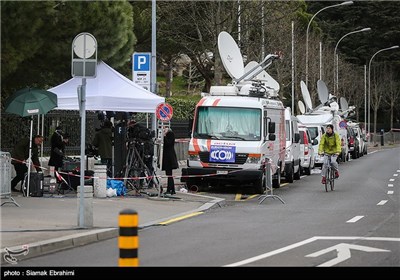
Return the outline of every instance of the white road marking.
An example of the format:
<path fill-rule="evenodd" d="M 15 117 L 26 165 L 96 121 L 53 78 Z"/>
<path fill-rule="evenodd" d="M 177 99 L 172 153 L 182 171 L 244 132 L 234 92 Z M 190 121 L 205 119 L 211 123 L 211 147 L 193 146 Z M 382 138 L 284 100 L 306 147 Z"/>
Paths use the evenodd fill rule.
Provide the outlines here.
<path fill-rule="evenodd" d="M 394 191 L 388 191 L 387 194 L 394 194 Z"/>
<path fill-rule="evenodd" d="M 388 184 L 388 187 L 393 187 L 393 184 Z"/>
<path fill-rule="evenodd" d="M 237 262 L 230 264 L 224 266 L 227 267 L 234 267 L 248 264 L 265 258 L 270 257 L 289 250 L 302 246 L 315 241 L 322 240 L 356 240 L 379 241 L 391 241 L 400 242 L 400 238 L 378 237 L 368 237 L 346 236 L 315 236 L 302 241 L 301 241 L 285 247 L 269 252 L 250 258 Z"/>
<path fill-rule="evenodd" d="M 397 172 L 400 172 L 400 170 L 397 170 Z"/>
<path fill-rule="evenodd" d="M 366 252 L 391 252 L 388 250 L 371 247 L 363 246 L 352 244 L 341 243 L 334 246 L 318 251 L 308 255 L 305 256 L 308 257 L 317 257 L 321 255 L 325 254 L 331 251 L 336 250 L 337 252 L 337 257 L 319 265 L 317 266 L 320 267 L 329 267 L 337 264 L 351 258 L 351 254 L 350 249 L 363 251 Z"/>
<path fill-rule="evenodd" d="M 393 174 L 393 176 L 397 177 L 398 176 L 397 172 L 396 174 Z"/>
<path fill-rule="evenodd" d="M 351 219 L 346 222 L 348 223 L 354 223 L 363 218 L 365 216 L 356 216 Z"/>
<path fill-rule="evenodd" d="M 389 200 L 382 200 L 376 205 L 383 205 Z"/>
<path fill-rule="evenodd" d="M 372 154 L 378 152 L 378 150 L 374 150 L 376 151 L 372 151 L 369 153 L 367 154 Z"/>
<path fill-rule="evenodd" d="M 393 179 L 390 179 L 388 180 L 392 182 L 396 180 L 392 178 Z"/>

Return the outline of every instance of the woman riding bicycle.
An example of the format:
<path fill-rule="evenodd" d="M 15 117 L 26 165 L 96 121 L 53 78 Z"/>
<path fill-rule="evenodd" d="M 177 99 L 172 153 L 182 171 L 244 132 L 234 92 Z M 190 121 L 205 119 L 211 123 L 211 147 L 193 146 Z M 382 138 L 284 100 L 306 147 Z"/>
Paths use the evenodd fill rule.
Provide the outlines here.
<path fill-rule="evenodd" d="M 322 176 L 322 184 L 326 184 L 326 172 L 327 170 L 326 165 L 328 161 L 330 156 L 331 161 L 331 165 L 335 171 L 335 178 L 339 178 L 339 172 L 337 160 L 337 156 L 341 153 L 341 143 L 340 139 L 339 134 L 334 132 L 333 129 L 334 128 L 332 124 L 328 124 L 326 128 L 326 132 L 321 138 L 319 146 L 318 154 L 320 155 L 324 154 L 324 161 L 321 174 Z"/>

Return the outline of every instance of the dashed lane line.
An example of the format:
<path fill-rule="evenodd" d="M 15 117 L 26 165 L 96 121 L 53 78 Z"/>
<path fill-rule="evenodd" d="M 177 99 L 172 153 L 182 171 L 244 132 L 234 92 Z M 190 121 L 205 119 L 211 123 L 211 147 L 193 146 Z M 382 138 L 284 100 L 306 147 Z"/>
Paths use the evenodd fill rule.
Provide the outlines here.
<path fill-rule="evenodd" d="M 345 222 L 348 223 L 354 223 L 363 218 L 365 216 L 356 216 L 351 219 Z"/>
<path fill-rule="evenodd" d="M 379 205 L 380 206 L 385 204 L 388 200 L 382 200 L 376 205 Z"/>

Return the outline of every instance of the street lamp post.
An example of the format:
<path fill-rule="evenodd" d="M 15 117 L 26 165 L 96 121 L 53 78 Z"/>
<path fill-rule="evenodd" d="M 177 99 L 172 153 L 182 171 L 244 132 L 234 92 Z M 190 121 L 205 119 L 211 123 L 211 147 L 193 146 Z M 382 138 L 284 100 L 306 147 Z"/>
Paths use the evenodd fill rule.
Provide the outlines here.
<path fill-rule="evenodd" d="M 397 45 L 391 47 L 382 49 L 376 52 L 371 58 L 369 62 L 368 71 L 368 128 L 369 138 L 369 142 L 371 142 L 370 119 L 370 104 L 371 94 L 370 90 L 371 88 L 370 75 L 371 69 L 371 65 L 373 58 L 379 53 L 388 50 L 399 48 L 399 46 Z"/>
<path fill-rule="evenodd" d="M 306 84 L 308 87 L 308 43 L 309 31 L 310 25 L 313 19 L 321 12 L 326 9 L 340 6 L 349 5 L 353 4 L 353 1 L 345 1 L 347 2 L 342 2 L 342 3 L 329 6 L 323 8 L 316 13 L 314 15 L 310 20 L 307 27 L 306 36 Z"/>
<path fill-rule="evenodd" d="M 357 33 L 362 32 L 370 31 L 372 29 L 370 28 L 364 28 L 362 29 L 350 32 L 341 37 L 337 43 L 334 50 L 334 70 L 336 67 L 336 71 L 334 71 L 334 94 L 336 94 L 336 90 L 338 93 L 338 60 L 337 49 L 339 44 L 346 36 Z M 335 79 L 335 74 L 336 76 L 336 82 Z M 335 62 L 336 59 L 336 64 Z"/>

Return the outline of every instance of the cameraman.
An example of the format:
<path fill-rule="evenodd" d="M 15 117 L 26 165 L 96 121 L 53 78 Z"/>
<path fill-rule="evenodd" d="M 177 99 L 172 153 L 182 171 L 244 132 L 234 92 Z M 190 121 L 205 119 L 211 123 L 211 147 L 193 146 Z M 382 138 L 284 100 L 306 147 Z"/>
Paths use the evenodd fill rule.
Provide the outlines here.
<path fill-rule="evenodd" d="M 98 149 L 98 154 L 100 155 L 101 159 L 101 163 L 107 165 L 107 175 L 108 177 L 112 177 L 112 125 L 111 121 L 107 120 L 105 120 L 100 130 L 96 132 L 95 136 L 92 142 L 92 145 Z"/>

